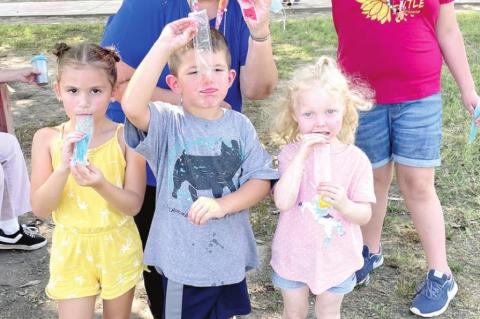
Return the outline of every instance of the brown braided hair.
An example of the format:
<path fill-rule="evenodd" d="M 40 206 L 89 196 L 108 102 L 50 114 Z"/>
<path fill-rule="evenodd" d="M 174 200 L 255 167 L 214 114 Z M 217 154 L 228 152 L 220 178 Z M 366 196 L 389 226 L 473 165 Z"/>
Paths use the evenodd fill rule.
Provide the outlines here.
<path fill-rule="evenodd" d="M 84 43 L 74 46 L 70 46 L 63 42 L 60 42 L 55 45 L 52 52 L 57 58 L 57 81 L 60 81 L 61 74 L 65 66 L 81 66 L 90 65 L 105 70 L 112 87 L 115 85 L 117 78 L 116 62 L 120 62 L 120 56 L 114 48 L 104 48 L 92 43 Z"/>

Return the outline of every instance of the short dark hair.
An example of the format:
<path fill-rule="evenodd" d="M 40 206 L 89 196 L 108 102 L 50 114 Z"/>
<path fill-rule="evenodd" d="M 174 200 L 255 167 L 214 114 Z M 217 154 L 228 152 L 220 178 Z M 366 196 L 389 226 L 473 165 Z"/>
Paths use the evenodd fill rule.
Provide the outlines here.
<path fill-rule="evenodd" d="M 171 55 L 168 61 L 168 65 L 170 69 L 170 73 L 175 76 L 179 75 L 178 74 L 178 70 L 179 66 L 183 63 L 183 58 L 186 52 L 194 49 L 193 39 L 184 46 L 178 49 L 173 53 Z M 222 34 L 213 28 L 211 28 L 211 35 L 212 49 L 214 53 L 218 52 L 222 52 L 225 54 L 225 58 L 227 62 L 229 68 L 231 64 L 231 55 L 228 46 L 224 37 Z"/>

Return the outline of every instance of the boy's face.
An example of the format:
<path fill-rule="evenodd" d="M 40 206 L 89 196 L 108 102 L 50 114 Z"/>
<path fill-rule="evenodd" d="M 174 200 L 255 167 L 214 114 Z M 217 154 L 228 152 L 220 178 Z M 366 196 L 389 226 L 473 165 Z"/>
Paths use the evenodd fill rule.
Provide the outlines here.
<path fill-rule="evenodd" d="M 210 74 L 198 72 L 196 62 L 194 50 L 189 50 L 184 54 L 178 67 L 177 76 L 169 75 L 167 78 L 167 83 L 174 92 L 182 96 L 184 107 L 192 114 L 197 115 L 208 114 L 213 111 L 217 111 L 224 99 L 235 77 L 235 71 L 229 69 L 224 52 L 220 51 L 212 53 L 212 58 L 213 68 Z"/>

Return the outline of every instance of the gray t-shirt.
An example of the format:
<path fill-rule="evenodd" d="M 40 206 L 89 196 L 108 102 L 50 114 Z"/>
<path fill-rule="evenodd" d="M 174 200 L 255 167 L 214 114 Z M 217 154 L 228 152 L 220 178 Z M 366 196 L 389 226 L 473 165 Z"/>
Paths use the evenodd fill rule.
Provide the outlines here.
<path fill-rule="evenodd" d="M 216 120 L 207 120 L 195 117 L 185 111 L 180 107 L 160 102 L 150 103 L 150 122 L 147 134 L 134 127 L 127 119 L 125 127 L 125 138 L 128 145 L 143 155 L 147 160 L 157 179 L 156 209 L 145 250 L 145 263 L 159 268 L 168 279 L 188 285 L 201 287 L 225 285 L 239 282 L 245 278 L 245 272 L 258 265 L 258 259 L 255 240 L 249 220 L 249 211 L 245 210 L 228 215 L 224 218 L 211 220 L 201 226 L 190 223 L 187 218 L 188 211 L 195 199 L 201 196 L 218 198 L 235 191 L 249 179 L 278 180 L 278 172 L 272 168 L 271 157 L 263 148 L 253 126 L 246 116 L 235 111 L 225 110 L 223 116 Z"/>

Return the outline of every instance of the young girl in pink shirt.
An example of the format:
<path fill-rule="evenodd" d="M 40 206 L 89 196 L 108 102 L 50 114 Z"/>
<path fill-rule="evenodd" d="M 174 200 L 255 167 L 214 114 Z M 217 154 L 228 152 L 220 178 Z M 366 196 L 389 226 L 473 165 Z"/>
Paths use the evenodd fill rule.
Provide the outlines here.
<path fill-rule="evenodd" d="M 371 216 L 371 203 L 375 202 L 371 164 L 365 154 L 353 144 L 355 131 L 358 123 L 358 109 L 366 110 L 371 107 L 371 103 L 358 88 L 353 87 L 331 58 L 321 57 L 315 65 L 304 67 L 293 78 L 288 90 L 288 96 L 278 117 L 274 131 L 274 138 L 285 145 L 278 156 L 281 177 L 274 189 L 274 200 L 281 213 L 273 241 L 272 252 L 273 284 L 281 289 L 284 303 L 283 318 L 306 318 L 308 313 L 308 298 L 310 291 L 316 296 L 315 314 L 319 318 L 340 318 L 340 307 L 344 294 L 352 291 L 356 283 L 355 272 L 363 266 L 361 250 L 363 244 L 360 226 L 367 223 Z"/>

